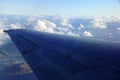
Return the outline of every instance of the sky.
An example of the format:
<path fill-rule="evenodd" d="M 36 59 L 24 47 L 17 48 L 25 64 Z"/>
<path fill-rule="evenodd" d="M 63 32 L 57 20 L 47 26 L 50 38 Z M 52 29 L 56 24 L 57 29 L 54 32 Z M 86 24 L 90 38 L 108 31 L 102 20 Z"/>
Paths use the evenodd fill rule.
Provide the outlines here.
<path fill-rule="evenodd" d="M 80 16 L 118 16 L 120 12 L 120 1 L 118 0 L 0 0 L 0 14 L 6 14 L 23 15 L 63 15 Z"/>

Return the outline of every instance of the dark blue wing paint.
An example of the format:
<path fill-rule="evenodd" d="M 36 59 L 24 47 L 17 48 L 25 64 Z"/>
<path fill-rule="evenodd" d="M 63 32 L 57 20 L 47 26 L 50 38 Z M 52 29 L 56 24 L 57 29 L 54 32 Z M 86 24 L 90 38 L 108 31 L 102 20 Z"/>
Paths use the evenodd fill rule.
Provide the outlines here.
<path fill-rule="evenodd" d="M 4 31 L 7 32 L 10 36 L 11 38 L 14 42 L 22 54 L 25 59 L 28 63 L 36 75 L 39 79 L 40 80 L 120 80 L 120 45 L 119 43 L 107 42 L 95 40 L 85 39 L 60 35 L 47 33 L 43 32 L 39 32 L 27 30 L 23 30 L 21 29 L 19 30 L 14 30 Z"/>

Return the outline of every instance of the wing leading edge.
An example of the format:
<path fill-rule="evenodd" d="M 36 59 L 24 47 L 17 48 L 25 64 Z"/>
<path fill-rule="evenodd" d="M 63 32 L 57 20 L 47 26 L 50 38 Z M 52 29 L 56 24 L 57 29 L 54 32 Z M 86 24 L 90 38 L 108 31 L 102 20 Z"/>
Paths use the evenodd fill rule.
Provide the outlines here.
<path fill-rule="evenodd" d="M 120 80 L 120 44 L 118 43 L 109 42 L 99 41 L 95 40 L 83 39 L 72 37 L 60 35 L 34 31 L 18 29 L 19 30 L 10 30 L 6 31 L 9 35 L 20 51 L 23 56 L 30 66 L 36 75 L 39 79 L 40 80 Z"/>

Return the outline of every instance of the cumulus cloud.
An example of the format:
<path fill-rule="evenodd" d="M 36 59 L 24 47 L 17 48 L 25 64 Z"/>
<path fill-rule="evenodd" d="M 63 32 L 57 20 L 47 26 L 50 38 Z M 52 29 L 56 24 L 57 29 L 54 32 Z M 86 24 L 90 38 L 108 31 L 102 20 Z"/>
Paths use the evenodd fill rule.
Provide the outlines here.
<path fill-rule="evenodd" d="M 0 22 L 0 27 L 4 26 L 2 25 L 4 24 Z"/>
<path fill-rule="evenodd" d="M 73 28 L 73 27 L 69 22 L 67 18 L 62 18 L 61 22 L 61 26 L 69 28 Z"/>
<path fill-rule="evenodd" d="M 6 29 L 6 28 L 3 21 L 0 20 L 0 29 Z"/>
<path fill-rule="evenodd" d="M 2 22 L 0 19 L 0 46 L 3 45 L 8 38 L 8 37 L 9 36 L 2 31 L 9 28 L 6 28 L 4 24 L 4 19 Z"/>
<path fill-rule="evenodd" d="M 54 29 L 56 26 L 56 24 L 50 21 L 46 20 L 38 20 L 36 26 L 35 25 L 35 30 L 48 32 L 54 33 L 55 32 Z"/>
<path fill-rule="evenodd" d="M 14 24 L 10 24 L 10 28 L 8 29 L 21 29 L 22 28 L 20 23 L 16 23 Z"/>
<path fill-rule="evenodd" d="M 67 35 L 72 36 L 80 36 L 80 34 L 79 33 L 75 34 L 77 33 L 68 32 Z"/>
<path fill-rule="evenodd" d="M 104 29 L 107 28 L 106 22 L 102 19 L 100 18 L 96 18 L 91 21 L 92 25 L 92 27 L 100 29 Z"/>
<path fill-rule="evenodd" d="M 71 29 L 64 27 L 66 28 L 61 27 L 57 27 L 57 30 L 61 31 L 65 33 L 69 32 L 70 30 Z"/>
<path fill-rule="evenodd" d="M 84 28 L 85 28 L 83 24 L 80 23 L 80 27 L 79 25 L 78 30 L 80 30 Z"/>
<path fill-rule="evenodd" d="M 117 30 L 120 31 L 120 27 L 118 27 Z"/>
<path fill-rule="evenodd" d="M 82 24 L 80 24 L 80 28 L 84 28 L 84 25 Z"/>
<path fill-rule="evenodd" d="M 9 36 L 3 32 L 3 29 L 0 29 L 0 47 L 2 45 L 8 40 Z"/>
<path fill-rule="evenodd" d="M 84 31 L 83 35 L 86 37 L 93 37 L 93 34 L 92 33 L 88 31 Z"/>
<path fill-rule="evenodd" d="M 1 36 L 0 40 L 0 44 L 4 43 L 3 42 L 3 37 L 2 39 L 3 35 L 3 31 L 4 30 L 0 29 L 0 38 Z"/>

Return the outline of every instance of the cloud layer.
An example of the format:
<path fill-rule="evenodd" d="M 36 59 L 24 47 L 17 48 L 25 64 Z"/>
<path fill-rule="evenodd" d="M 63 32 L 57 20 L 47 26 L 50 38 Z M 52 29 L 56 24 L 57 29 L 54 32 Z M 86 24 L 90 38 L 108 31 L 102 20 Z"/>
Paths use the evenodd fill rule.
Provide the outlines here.
<path fill-rule="evenodd" d="M 4 29 L 29 29 L 34 30 L 47 32 L 59 34 L 66 35 L 82 37 L 86 38 L 87 37 L 95 39 L 112 40 L 117 41 L 115 40 L 120 40 L 118 36 L 120 35 L 118 35 L 120 32 L 120 18 L 119 16 L 113 17 L 98 17 L 76 18 L 71 17 L 55 16 L 23 16 L 4 15 L 3 15 L 1 15 L 0 18 L 0 45 L 7 41 L 8 40 L 8 36 L 5 34 L 3 32 Z M 115 32 L 117 33 L 114 33 Z"/>
<path fill-rule="evenodd" d="M 115 41 L 120 42 L 120 18 L 119 16 L 109 17 L 89 17 L 75 18 L 71 17 L 55 16 L 23 16 L 5 15 L 1 15 L 0 18 L 0 46 L 1 50 L 5 53 L 8 53 L 6 52 L 4 52 L 2 47 L 8 43 L 10 41 L 11 41 L 8 35 L 3 32 L 3 30 L 14 29 L 28 29 L 32 30 L 41 31 L 63 35 L 75 36 L 83 38 L 101 39 L 104 40 Z M 15 53 L 16 51 L 10 52 L 15 54 L 12 55 L 10 53 L 9 55 L 5 57 L 5 55 L 0 53 L 0 62 L 2 66 L 10 65 L 14 64 L 23 63 L 25 62 L 21 56 L 21 55 L 17 53 L 19 52 Z M 3 48 L 6 49 L 10 49 L 8 48 Z M 9 52 L 11 51 L 7 51 Z"/>

